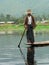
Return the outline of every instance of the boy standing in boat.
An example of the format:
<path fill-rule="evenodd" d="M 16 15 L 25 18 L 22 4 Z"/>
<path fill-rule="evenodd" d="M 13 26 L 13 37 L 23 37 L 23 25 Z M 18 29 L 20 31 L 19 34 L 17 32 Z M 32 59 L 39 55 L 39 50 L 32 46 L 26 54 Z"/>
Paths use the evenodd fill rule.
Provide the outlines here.
<path fill-rule="evenodd" d="M 24 24 L 25 28 L 27 31 L 26 32 L 27 42 L 29 45 L 29 47 L 27 49 L 27 64 L 30 65 L 34 65 L 34 49 L 33 45 L 34 41 L 34 34 L 33 30 L 36 26 L 34 18 L 32 15 L 32 13 L 30 9 L 26 11 L 28 12 L 27 13 Z"/>

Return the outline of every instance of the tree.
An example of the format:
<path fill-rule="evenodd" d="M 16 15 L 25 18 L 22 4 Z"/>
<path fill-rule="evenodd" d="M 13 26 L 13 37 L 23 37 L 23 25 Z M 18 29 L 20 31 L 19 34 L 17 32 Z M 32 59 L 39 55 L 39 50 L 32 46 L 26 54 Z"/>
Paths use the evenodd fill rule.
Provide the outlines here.
<path fill-rule="evenodd" d="M 3 13 L 1 13 L 0 16 L 0 21 L 4 21 L 5 19 L 5 17 Z"/>
<path fill-rule="evenodd" d="M 11 20 L 10 19 L 10 14 L 7 14 L 6 17 L 7 21 Z"/>

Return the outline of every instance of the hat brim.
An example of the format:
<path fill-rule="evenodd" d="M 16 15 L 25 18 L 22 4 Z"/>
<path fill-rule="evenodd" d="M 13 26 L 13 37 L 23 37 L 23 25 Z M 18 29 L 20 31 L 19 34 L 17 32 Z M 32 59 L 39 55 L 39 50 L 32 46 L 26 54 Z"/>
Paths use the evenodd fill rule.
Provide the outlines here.
<path fill-rule="evenodd" d="M 26 14 L 32 14 L 32 12 L 26 12 Z"/>

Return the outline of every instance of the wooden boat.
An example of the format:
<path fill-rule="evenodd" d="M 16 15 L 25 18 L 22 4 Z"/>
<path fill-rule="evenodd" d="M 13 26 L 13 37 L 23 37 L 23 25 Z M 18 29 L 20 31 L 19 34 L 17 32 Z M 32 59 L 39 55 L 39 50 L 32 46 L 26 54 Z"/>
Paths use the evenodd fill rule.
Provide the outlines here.
<path fill-rule="evenodd" d="M 40 42 L 34 42 L 34 44 L 29 44 L 29 43 L 25 45 L 31 45 L 35 47 L 38 47 L 49 46 L 49 41 L 44 41 Z"/>

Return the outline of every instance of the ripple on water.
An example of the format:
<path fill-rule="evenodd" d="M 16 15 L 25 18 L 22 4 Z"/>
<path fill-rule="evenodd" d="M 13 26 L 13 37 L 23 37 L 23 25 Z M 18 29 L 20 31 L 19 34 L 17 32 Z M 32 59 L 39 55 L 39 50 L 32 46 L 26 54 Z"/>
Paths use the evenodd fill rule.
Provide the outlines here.
<path fill-rule="evenodd" d="M 14 61 L 4 62 L 0 62 L 0 65 L 25 65 L 24 61 L 20 60 L 22 61 Z"/>

